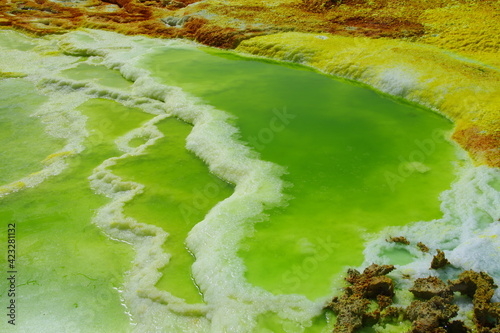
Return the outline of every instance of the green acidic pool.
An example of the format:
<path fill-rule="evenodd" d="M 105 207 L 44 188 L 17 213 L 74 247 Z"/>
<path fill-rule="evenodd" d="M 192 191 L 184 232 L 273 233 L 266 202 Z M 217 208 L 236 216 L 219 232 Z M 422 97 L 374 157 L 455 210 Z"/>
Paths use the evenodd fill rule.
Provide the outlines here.
<path fill-rule="evenodd" d="M 125 214 L 146 223 L 158 226 L 168 231 L 170 235 L 164 246 L 165 252 L 173 254 L 169 265 L 162 269 L 163 276 L 156 286 L 166 290 L 177 296 L 185 299 L 189 302 L 201 302 L 202 298 L 191 277 L 192 256 L 185 247 L 185 241 L 187 234 L 196 223 L 202 220 L 207 211 L 219 201 L 231 195 L 233 187 L 207 172 L 206 167 L 202 162 L 185 149 L 185 138 L 191 130 L 191 126 L 176 119 L 170 117 L 157 126 L 166 135 L 147 151 L 145 155 L 138 158 L 124 160 L 113 169 L 114 173 L 123 177 L 145 185 L 146 190 L 126 207 Z"/>
<path fill-rule="evenodd" d="M 288 174 L 284 177 L 291 185 L 285 192 L 291 197 L 287 207 L 269 212 L 269 219 L 256 225 L 256 233 L 243 242 L 240 253 L 247 266 L 247 277 L 249 281 L 276 293 L 302 293 L 313 299 L 327 293 L 331 287 L 331 278 L 343 271 L 345 266 L 362 264 L 363 236 L 388 226 L 403 225 L 413 221 L 428 220 L 440 217 L 438 195 L 448 187 L 453 178 L 454 147 L 444 139 L 452 124 L 442 117 L 431 112 L 381 95 L 375 92 L 351 83 L 339 81 L 297 66 L 279 66 L 275 64 L 212 51 L 163 49 L 146 58 L 146 67 L 153 75 L 166 84 L 179 86 L 208 103 L 237 116 L 236 126 L 241 129 L 240 136 L 264 159 L 286 167 Z M 394 264 L 401 264 L 404 259 L 396 255 Z"/>
<path fill-rule="evenodd" d="M 386 228 L 441 217 L 439 196 L 453 181 L 454 148 L 446 139 L 452 123 L 432 112 L 376 93 L 362 86 L 328 77 L 299 66 L 244 58 L 231 53 L 198 48 L 180 41 L 164 41 L 95 31 L 79 32 L 37 40 L 9 31 L 0 31 L 0 71 L 20 73 L 26 77 L 0 79 L 0 138 L 2 158 L 0 180 L 0 215 L 4 234 L 10 223 L 16 223 L 18 328 L 22 332 L 55 331 L 80 332 L 320 332 L 333 323 L 321 310 L 322 302 L 331 296 L 347 266 L 360 266 L 366 236 Z M 397 250 L 385 254 L 393 264 L 404 264 L 414 259 L 410 254 Z M 1 304 L 8 302 L 6 279 L 0 279 Z M 1 257 L 0 267 L 7 267 L 6 257 Z M 4 320 L 0 330 L 10 326 Z"/>
<path fill-rule="evenodd" d="M 89 186 L 87 178 L 95 167 L 103 160 L 119 153 L 114 146 L 113 140 L 129 130 L 137 123 L 145 121 L 148 117 L 136 110 L 126 108 L 114 102 L 103 100 L 90 100 L 78 109 L 88 117 L 87 127 L 100 134 L 89 138 L 85 143 L 87 149 L 80 155 L 69 160 L 70 167 L 55 178 L 50 178 L 37 187 L 14 193 L 1 199 L 0 212 L 1 220 L 16 224 L 16 238 L 17 258 L 15 269 L 18 273 L 17 294 L 18 319 L 17 326 L 22 331 L 39 332 L 40 328 L 47 327 L 54 331 L 77 331 L 83 328 L 88 331 L 125 331 L 129 325 L 129 319 L 117 290 L 122 285 L 125 272 L 129 269 L 132 258 L 131 248 L 126 244 L 113 241 L 107 237 L 90 222 L 95 210 L 106 202 L 106 198 L 94 194 Z M 31 152 L 36 155 L 41 146 L 29 142 L 33 139 L 25 135 L 25 141 L 17 144 L 30 144 Z M 128 122 L 118 120 L 110 110 L 127 116 Z M 2 284 L 2 300 L 7 299 L 6 290 Z M 23 130 L 22 126 L 18 127 L 13 124 L 14 128 Z M 1 259 L 4 266 L 6 257 Z"/>

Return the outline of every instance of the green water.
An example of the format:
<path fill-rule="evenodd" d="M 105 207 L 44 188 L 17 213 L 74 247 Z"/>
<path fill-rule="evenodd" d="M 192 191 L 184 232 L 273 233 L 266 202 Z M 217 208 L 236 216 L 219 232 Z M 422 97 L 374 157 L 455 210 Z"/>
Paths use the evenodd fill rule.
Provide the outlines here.
<path fill-rule="evenodd" d="M 453 178 L 454 149 L 444 138 L 452 126 L 448 121 L 426 110 L 385 97 L 363 87 L 333 79 L 298 66 L 249 59 L 215 50 L 168 48 L 152 40 L 139 40 L 135 43 L 147 45 L 149 53 L 140 63 L 159 82 L 180 87 L 205 103 L 236 116 L 231 122 L 241 131 L 236 136 L 263 159 L 285 167 L 287 205 L 267 211 L 268 215 L 239 246 L 238 253 L 246 268 L 245 279 L 253 286 L 261 287 L 275 294 L 302 294 L 312 300 L 330 294 L 347 267 L 361 264 L 365 235 L 387 227 L 440 217 L 438 194 L 448 188 Z M 126 332 L 134 329 L 152 331 L 161 327 L 162 317 L 174 313 L 188 322 L 186 332 L 207 332 L 203 317 L 179 314 L 165 307 L 149 318 L 144 311 L 160 302 L 153 298 L 147 303 L 129 304 L 121 294 L 137 262 L 136 252 L 131 243 L 112 239 L 92 222 L 102 207 L 114 200 L 113 195 L 96 194 L 89 180 L 96 168 L 113 157 L 123 156 L 107 169 L 125 181 L 143 184 L 143 191 L 124 204 L 123 215 L 146 225 L 158 226 L 169 234 L 162 248 L 170 257 L 167 265 L 157 268 L 161 275 L 155 287 L 183 299 L 189 304 L 204 304 L 205 300 L 192 275 L 191 268 L 195 260 L 185 243 L 189 233 L 219 203 L 236 193 L 234 187 L 210 173 L 206 164 L 184 147 L 192 125 L 170 116 L 154 124 L 162 136 L 140 154 L 125 155 L 119 148 L 120 138 L 150 121 L 154 116 L 127 104 L 143 105 L 152 102 L 133 94 L 136 87 L 116 70 L 110 70 L 81 51 L 82 56 L 63 56 L 60 69 L 55 62 L 40 63 L 59 76 L 49 82 L 66 79 L 94 84 L 88 100 L 75 109 L 85 117 L 86 136 L 81 153 L 67 158 L 68 168 L 32 188 L 27 188 L 0 198 L 0 215 L 3 235 L 9 223 L 16 223 L 19 326 L 20 331 L 38 332 L 42 326 L 59 332 Z M 46 165 L 40 161 L 64 147 L 65 141 L 46 134 L 51 122 L 43 123 L 32 114 L 44 108 L 51 91 L 43 90 L 36 74 L 26 79 L 0 79 L 0 187 L 41 170 Z M 333 323 L 322 314 L 310 319 L 313 326 L 306 328 L 296 320 L 286 319 L 279 313 L 263 310 L 247 320 L 257 322 L 256 332 L 318 332 Z M 8 32 L 0 33 L 0 48 L 6 52 L 31 52 L 40 41 Z M 232 303 L 208 303 L 210 309 L 229 311 L 224 307 L 259 304 L 260 299 L 239 299 L 236 295 Z M 396 265 L 413 260 L 408 252 L 396 250 L 385 254 Z M 128 149 L 148 143 L 150 133 L 145 130 L 128 142 Z M 70 81 L 51 89 L 84 94 L 84 84 L 72 86 Z M 236 290 L 245 283 L 236 277 L 226 283 Z M 2 278 L 0 285 L 1 301 L 6 302 L 6 280 Z M 82 35 L 78 42 L 92 43 L 92 36 Z M 0 61 L 0 72 L 10 69 Z M 66 114 L 62 117 L 67 122 L 76 121 Z M 6 258 L 1 257 L 0 266 L 6 267 Z M 234 210 L 251 208 L 230 206 Z M 122 94 L 107 94 L 111 89 Z M 114 193 L 126 192 L 126 186 Z M 131 290 L 140 296 L 143 290 Z M 138 272 L 148 278 L 149 272 Z"/>
<path fill-rule="evenodd" d="M 287 167 L 288 173 L 284 178 L 293 185 L 286 191 L 292 198 L 286 208 L 271 211 L 269 220 L 257 225 L 255 234 L 242 244 L 240 254 L 246 261 L 248 281 L 277 293 L 302 293 L 313 299 L 328 292 L 332 278 L 347 267 L 362 263 L 363 235 L 380 230 L 388 225 L 403 225 L 412 221 L 427 220 L 440 217 L 438 195 L 448 187 L 453 178 L 451 161 L 454 157 L 453 147 L 443 139 L 452 126 L 447 120 L 429 111 L 387 98 L 365 88 L 336 80 L 296 66 L 277 66 L 271 63 L 251 60 L 212 51 L 208 53 L 192 50 L 163 49 L 148 57 L 146 67 L 163 83 L 179 86 L 208 103 L 237 116 L 236 124 L 241 130 L 240 137 L 261 154 L 261 158 Z M 421 162 L 412 166 L 411 161 Z"/>
<path fill-rule="evenodd" d="M 195 224 L 201 221 L 210 208 L 220 201 L 231 195 L 233 187 L 207 172 L 206 165 L 185 149 L 185 138 L 191 130 L 191 126 L 173 118 L 168 118 L 157 126 L 166 136 L 149 148 L 146 155 L 125 160 L 112 169 L 115 174 L 146 186 L 144 193 L 139 196 L 126 207 L 125 214 L 146 223 L 158 226 L 167 231 L 170 235 L 164 247 L 165 251 L 174 254 L 168 265 L 161 271 L 163 275 L 156 287 L 170 292 L 174 295 L 185 299 L 191 303 L 202 301 L 200 293 L 191 279 L 191 266 L 193 262 L 193 258 L 186 248 L 184 242 L 187 234 Z"/>
<path fill-rule="evenodd" d="M 29 37 L 22 35 L 16 33 L 12 31 L 3 31 L 0 35 L 0 47 L 4 48 L 13 49 L 24 51 L 30 50 L 34 48 L 36 44 Z"/>
<path fill-rule="evenodd" d="M 88 117 L 87 127 L 99 133 L 99 139 L 87 140 L 85 144 L 87 148 L 81 155 L 69 160 L 70 167 L 57 177 L 49 179 L 37 187 L 9 195 L 0 201 L 0 220 L 16 224 L 17 272 L 17 301 L 18 313 L 17 324 L 21 330 L 35 332 L 41 327 L 49 326 L 52 330 L 62 332 L 77 331 L 82 327 L 94 332 L 125 331 L 130 323 L 116 289 L 122 285 L 124 274 L 129 268 L 133 253 L 127 244 L 110 240 L 90 222 L 95 210 L 107 202 L 106 198 L 94 194 L 90 188 L 87 178 L 95 167 L 105 159 L 120 154 L 112 141 L 150 117 L 137 110 L 124 107 L 117 103 L 104 100 L 90 100 L 78 109 Z M 32 144 L 30 136 L 18 136 L 12 144 L 20 146 Z M 127 121 L 120 121 L 110 110 L 126 114 Z M 31 150 L 36 154 L 39 145 L 30 145 Z M 12 124 L 16 130 L 23 131 L 23 127 Z M 1 293 L 4 297 L 6 289 L 2 283 Z M 6 234 L 5 224 L 1 233 Z M 2 257 L 2 268 L 6 259 Z"/>
<path fill-rule="evenodd" d="M 19 79 L 12 79 L 10 80 L 0 80 L 0 141 L 2 145 L 0 152 L 0 186 L 20 179 L 34 172 L 40 171 L 43 167 L 41 161 L 46 157 L 63 146 L 63 142 L 45 133 L 44 127 L 36 117 L 29 116 L 47 99 L 45 97 L 36 93 L 34 86 L 30 83 Z M 37 150 L 32 149 L 36 144 Z"/>
<path fill-rule="evenodd" d="M 76 67 L 65 70 L 61 72 L 62 75 L 68 78 L 76 80 L 83 80 L 89 82 L 95 82 L 107 87 L 123 89 L 127 90 L 132 86 L 132 82 L 128 81 L 121 76 L 119 72 L 110 70 L 104 66 L 90 65 L 85 63 L 81 63 Z"/>

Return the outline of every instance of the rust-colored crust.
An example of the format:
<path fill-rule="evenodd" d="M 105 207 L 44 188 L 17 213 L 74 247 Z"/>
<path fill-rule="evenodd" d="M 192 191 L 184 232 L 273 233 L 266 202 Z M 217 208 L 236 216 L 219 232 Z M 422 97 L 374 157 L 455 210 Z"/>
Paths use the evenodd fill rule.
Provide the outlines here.
<path fill-rule="evenodd" d="M 98 28 L 116 31 L 127 34 L 141 34 L 159 37 L 188 37 L 211 46 L 233 47 L 240 40 L 259 35 L 282 31 L 323 32 L 346 36 L 365 36 L 375 38 L 385 37 L 398 39 L 402 38 L 416 40 L 426 43 L 434 43 L 427 35 L 431 32 L 436 36 L 440 31 L 437 24 L 429 24 L 426 20 L 430 11 L 446 8 L 446 2 L 437 0 L 431 1 L 395 1 L 379 0 L 371 1 L 355 0 L 333 1 L 300 0 L 290 1 L 253 1 L 235 0 L 231 1 L 161 0 L 90 0 L 77 2 L 40 0 L 1 0 L 0 5 L 0 26 L 22 29 L 38 35 L 60 33 L 82 27 Z M 160 19 L 170 16 L 180 17 L 187 15 L 200 19 L 185 29 L 165 25 Z M 485 12 L 495 12 L 498 5 L 495 1 L 482 0 L 476 3 L 479 9 Z M 448 42 L 448 49 L 460 49 Z M 496 16 L 483 18 L 487 21 L 496 20 Z M 195 32 L 204 26 L 203 31 Z"/>
<path fill-rule="evenodd" d="M 493 132 L 483 129 L 478 126 L 472 126 L 468 127 L 466 124 L 458 123 L 452 136 L 452 139 L 458 143 L 475 158 L 478 163 L 496 167 L 500 167 L 500 128 Z M 500 118 L 500 109 L 498 118 Z"/>

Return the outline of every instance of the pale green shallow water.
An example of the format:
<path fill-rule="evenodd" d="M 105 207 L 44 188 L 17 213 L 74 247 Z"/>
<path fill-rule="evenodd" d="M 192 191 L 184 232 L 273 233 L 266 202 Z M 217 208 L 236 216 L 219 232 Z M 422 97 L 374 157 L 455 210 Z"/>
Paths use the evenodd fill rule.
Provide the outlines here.
<path fill-rule="evenodd" d="M 185 248 L 184 242 L 188 232 L 198 222 L 202 220 L 207 211 L 219 201 L 231 195 L 232 187 L 209 173 L 201 160 L 197 159 L 185 149 L 185 138 L 189 133 L 191 126 L 176 119 L 170 118 L 159 124 L 159 129 L 165 134 L 165 138 L 161 139 L 147 151 L 147 155 L 141 158 L 127 160 L 117 165 L 113 170 L 116 174 L 139 183 L 146 185 L 146 191 L 129 205 L 125 209 L 126 214 L 146 223 L 156 225 L 168 231 L 171 235 L 164 247 L 167 252 L 175 254 L 168 266 L 162 270 L 163 276 L 158 283 L 159 288 L 166 289 L 189 302 L 198 302 L 202 301 L 199 291 L 195 286 L 191 278 L 190 268 L 193 262 L 193 258 Z M 216 191 L 210 191 L 210 196 L 203 196 L 198 204 L 198 198 L 206 189 L 205 184 L 216 184 Z"/>
<path fill-rule="evenodd" d="M 169 236 L 160 248 L 171 255 L 168 264 L 156 268 L 162 275 L 153 285 L 191 304 L 204 304 L 205 298 L 194 281 L 201 273 L 192 274 L 191 268 L 195 260 L 189 251 L 198 251 L 199 243 L 192 249 L 186 249 L 186 237 L 214 206 L 237 193 L 235 186 L 210 173 L 206 164 L 184 146 L 193 126 L 171 116 L 154 124 L 161 135 L 139 155 L 126 155 L 116 140 L 142 125 L 142 134 L 130 139 L 127 150 L 139 147 L 150 139 L 144 125 L 156 116 L 139 109 L 152 101 L 133 94 L 140 90 L 130 81 L 81 52 L 85 57 L 62 55 L 52 64 L 49 56 L 45 56 L 43 66 L 61 75 L 46 81 L 38 81 L 36 74 L 24 79 L 0 79 L 0 139 L 2 156 L 0 187 L 42 169 L 41 160 L 64 147 L 64 130 L 58 139 L 44 133 L 50 122 L 29 116 L 59 90 L 89 95 L 74 110 L 86 117 L 83 151 L 67 158 L 68 167 L 39 185 L 0 197 L 0 212 L 3 232 L 7 223 L 16 222 L 18 251 L 18 303 L 20 331 L 101 332 L 150 331 L 174 332 L 162 325 L 173 318 L 183 324 L 172 324 L 176 331 L 199 332 L 219 329 L 205 322 L 206 318 L 165 308 L 160 296 L 144 296 L 144 287 L 135 287 L 135 269 L 142 262 L 154 261 L 154 250 L 137 260 L 134 248 L 140 248 L 132 238 L 114 236 L 114 218 L 110 218 L 110 228 L 95 225 L 95 216 L 119 194 L 128 191 L 126 186 L 107 196 L 96 193 L 96 186 L 88 182 L 94 169 L 114 156 L 122 156 L 108 167 L 111 173 L 144 186 L 143 190 L 123 205 L 123 214 L 141 223 L 162 228 Z M 244 277 L 252 287 L 260 287 L 275 294 L 300 294 L 312 301 L 330 295 L 347 266 L 359 266 L 363 261 L 364 237 L 385 227 L 441 218 L 439 194 L 449 188 L 454 176 L 454 147 L 444 139 L 452 126 L 447 120 L 427 110 L 382 96 L 366 88 L 331 78 L 300 67 L 248 59 L 219 51 L 206 52 L 192 47 L 170 47 L 145 39 L 133 39 L 131 43 L 147 46 L 150 54 L 141 59 L 138 67 L 149 70 L 156 82 L 179 87 L 206 103 L 235 116 L 230 122 L 241 131 L 236 135 L 261 159 L 285 167 L 288 172 L 282 177 L 289 185 L 284 191 L 288 198 L 286 205 L 264 211 L 268 216 L 252 228 L 253 218 L 248 218 L 249 231 L 235 250 L 244 265 Z M 323 314 L 315 319 L 313 327 L 305 328 L 297 321 L 280 319 L 274 313 L 264 311 L 255 315 L 258 325 L 254 332 L 318 332 L 327 325 Z M 18 52 L 30 51 L 37 41 L 15 36 L 0 32 L 0 47 Z M 239 303 L 219 303 L 211 290 L 208 304 L 214 308 L 246 306 L 255 302 L 232 296 Z M 235 272 L 235 280 L 219 286 L 218 275 L 200 279 L 213 282 L 222 294 L 234 285 L 244 285 Z M 388 252 L 393 264 L 406 264 L 414 259 L 409 253 Z M 22 65 L 12 68 L 0 61 L 0 71 L 22 72 Z M 6 302 L 5 282 L 2 278 L 0 285 L 1 301 Z M 203 228 L 201 242 L 209 242 L 212 235 Z M 153 304 L 160 304 L 160 312 L 148 313 L 145 308 L 157 309 Z M 252 209 L 243 202 L 234 211 Z M 66 122 L 76 122 L 76 116 L 65 115 Z M 151 274 L 145 271 L 138 274 L 146 281 Z M 217 225 L 233 217 L 222 215 Z M 149 231 L 143 231 L 145 239 L 153 238 Z M 235 264 L 229 255 L 227 260 L 228 266 Z M 127 232 L 125 224 L 115 228 Z M 6 258 L 2 257 L 0 264 L 4 268 Z M 81 42 L 93 39 L 84 35 Z"/>
<path fill-rule="evenodd" d="M 112 143 L 113 139 L 131 129 L 135 124 L 146 120 L 148 116 L 110 101 L 92 101 L 81 106 L 80 110 L 89 117 L 88 126 L 99 130 L 100 136 L 93 144 L 86 142 L 88 148 L 77 158 L 70 160 L 70 167 L 56 178 L 52 178 L 35 188 L 12 194 L 1 199 L 0 208 L 1 220 L 16 224 L 17 233 L 18 309 L 18 326 L 21 331 L 38 332 L 41 327 L 48 326 L 54 331 L 67 332 L 84 328 L 90 331 L 121 331 L 126 329 L 129 321 L 115 289 L 123 283 L 123 273 L 129 269 L 133 251 L 126 244 L 111 241 L 89 222 L 96 209 L 105 203 L 105 198 L 93 194 L 89 187 L 87 178 L 93 169 L 104 159 L 118 154 Z M 10 143 L 20 147 L 31 143 L 27 140 L 43 141 L 49 138 L 38 132 L 38 136 L 20 136 L 12 139 Z M 109 110 L 110 104 L 116 112 L 127 115 L 128 122 L 118 121 Z M 36 161 L 39 145 L 33 143 L 30 147 L 35 154 L 25 154 L 24 157 Z M 5 289 L 2 284 L 2 300 L 6 299 Z M 5 257 L 2 262 L 5 268 Z"/>
<path fill-rule="evenodd" d="M 0 152 L 0 184 L 5 184 L 17 180 L 30 173 L 38 171 L 41 167 L 40 161 L 60 147 L 61 142 L 55 138 L 45 135 L 43 127 L 38 119 L 30 116 L 45 100 L 44 96 L 37 94 L 32 84 L 21 80 L 12 80 L 10 81 L 0 81 L 0 139 L 2 143 L 2 148 Z M 16 143 L 16 138 L 22 138 L 23 144 Z M 32 148 L 35 144 L 39 147 L 35 150 Z M 43 137 L 43 141 L 39 142 L 41 137 Z"/>

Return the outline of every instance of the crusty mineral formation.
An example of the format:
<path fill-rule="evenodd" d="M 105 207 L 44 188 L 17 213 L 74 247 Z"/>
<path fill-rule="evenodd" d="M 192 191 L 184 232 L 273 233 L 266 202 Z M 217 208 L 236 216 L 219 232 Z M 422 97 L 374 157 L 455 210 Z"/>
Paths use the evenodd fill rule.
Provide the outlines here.
<path fill-rule="evenodd" d="M 387 242 L 392 243 L 396 243 L 404 245 L 410 245 L 410 242 L 403 236 L 399 236 L 395 237 L 390 237 L 387 241 Z"/>
<path fill-rule="evenodd" d="M 430 276 L 432 277 L 422 278 L 416 279 L 412 288 L 409 289 L 415 297 L 423 299 L 428 300 L 436 296 L 451 300 L 453 298 L 453 294 L 450 290 L 447 284 L 440 279 L 436 277 Z"/>
<path fill-rule="evenodd" d="M 482 333 L 493 332 L 500 332 L 500 303 L 496 303 L 490 302 L 495 290 L 497 287 L 494 283 L 493 279 L 485 272 L 477 272 L 470 270 L 461 273 L 457 280 L 450 281 L 450 289 L 455 292 L 459 292 L 472 298 L 474 309 L 474 322 L 478 332 Z"/>
<path fill-rule="evenodd" d="M 485 272 L 466 271 L 460 274 L 458 279 L 446 283 L 437 277 L 432 276 L 415 280 L 413 286 L 408 290 L 417 298 L 406 308 L 391 306 L 394 293 L 394 285 L 392 280 L 385 275 L 394 270 L 393 266 L 381 266 L 373 264 L 360 273 L 355 270 L 349 270 L 346 280 L 350 285 L 346 287 L 343 295 L 335 298 L 326 306 L 337 314 L 337 322 L 334 328 L 333 333 L 348 333 L 355 332 L 362 327 L 403 317 L 412 322 L 410 333 L 468 333 L 473 331 L 460 320 L 453 320 L 459 309 L 454 302 L 454 291 L 470 297 L 474 308 L 474 332 L 485 333 L 500 333 L 500 303 L 490 302 L 496 287 L 492 278 Z M 378 306 L 373 310 L 374 303 Z"/>
<path fill-rule="evenodd" d="M 438 249 L 437 252 L 437 253 L 433 258 L 431 264 L 431 268 L 433 269 L 437 269 L 442 268 L 450 263 L 446 258 L 443 251 L 442 251 Z"/>
<path fill-rule="evenodd" d="M 327 306 L 337 314 L 337 322 L 335 326 L 334 332 L 339 333 L 349 333 L 354 332 L 368 322 L 376 322 L 380 316 L 380 310 L 392 304 L 392 297 L 394 294 L 394 285 L 392 279 L 384 275 L 394 270 L 394 266 L 372 264 L 361 273 L 356 270 L 349 270 L 346 280 L 350 285 L 345 288 L 344 294 L 340 297 L 335 297 Z M 378 308 L 374 311 L 369 311 L 369 306 L 372 300 L 377 300 Z"/>
<path fill-rule="evenodd" d="M 418 242 L 417 245 L 417 246 L 422 252 L 427 253 L 429 252 L 429 248 L 423 243 L 422 242 Z"/>
<path fill-rule="evenodd" d="M 448 331 L 444 328 L 449 324 L 449 320 L 457 315 L 458 310 L 458 306 L 451 304 L 451 301 L 438 296 L 434 296 L 430 300 L 424 301 L 418 301 L 420 300 L 413 301 L 406 311 L 406 317 L 412 321 L 412 326 L 411 333 L 444 333 Z"/>
<path fill-rule="evenodd" d="M 363 36 L 378 38 L 408 39 L 464 52 L 468 55 L 480 55 L 488 59 L 497 60 L 498 45 L 494 43 L 483 43 L 484 40 L 493 40 L 499 34 L 498 15 L 499 4 L 495 1 L 455 1 L 451 7 L 446 1 L 436 0 L 395 1 L 377 0 L 370 1 L 350 0 L 230 0 L 84 0 L 74 1 L 38 0 L 6 0 L 0 2 L 0 26 L 18 28 L 38 34 L 59 33 L 82 27 L 106 29 L 129 34 L 144 34 L 160 37 L 173 37 L 178 36 L 199 39 L 205 38 L 207 43 L 219 43 L 225 39 L 227 48 L 239 40 L 258 35 L 287 31 L 320 32 L 346 36 Z M 187 24 L 169 24 L 177 19 Z"/>

